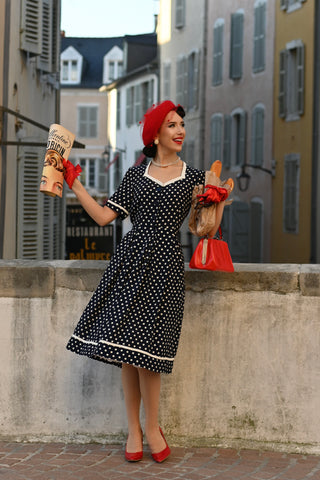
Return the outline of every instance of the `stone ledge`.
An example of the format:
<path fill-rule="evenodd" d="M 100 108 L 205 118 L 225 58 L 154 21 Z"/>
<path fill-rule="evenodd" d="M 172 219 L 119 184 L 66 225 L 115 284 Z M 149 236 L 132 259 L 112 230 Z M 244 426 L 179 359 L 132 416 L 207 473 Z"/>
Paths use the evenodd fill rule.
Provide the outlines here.
<path fill-rule="evenodd" d="M 0 260 L 0 297 L 35 298 L 54 297 L 56 288 L 62 288 L 81 291 L 94 291 L 98 284 L 108 263 L 103 261 L 84 261 L 70 260 L 52 261 Z M 320 265 L 276 264 L 235 264 L 235 273 L 229 273 L 192 270 L 185 264 L 186 289 L 199 292 L 211 289 L 226 291 L 272 291 L 280 294 L 295 293 L 300 293 L 305 296 L 320 296 Z"/>

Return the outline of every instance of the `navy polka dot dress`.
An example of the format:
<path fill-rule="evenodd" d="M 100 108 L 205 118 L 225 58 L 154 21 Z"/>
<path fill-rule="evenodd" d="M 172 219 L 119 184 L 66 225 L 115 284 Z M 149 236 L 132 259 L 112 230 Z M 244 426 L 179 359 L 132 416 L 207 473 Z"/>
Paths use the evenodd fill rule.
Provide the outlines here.
<path fill-rule="evenodd" d="M 75 353 L 108 363 L 120 366 L 124 363 L 161 373 L 171 373 L 178 346 L 184 309 L 184 261 L 181 245 L 178 240 L 178 232 L 190 209 L 193 186 L 205 182 L 205 172 L 194 169 L 184 163 L 180 176 L 163 184 L 149 175 L 149 165 L 129 168 L 118 189 L 105 204 L 117 213 L 123 219 L 130 215 L 133 229 L 125 235 L 113 256 L 96 290 L 84 311 L 74 333 L 68 343 L 67 348 Z"/>

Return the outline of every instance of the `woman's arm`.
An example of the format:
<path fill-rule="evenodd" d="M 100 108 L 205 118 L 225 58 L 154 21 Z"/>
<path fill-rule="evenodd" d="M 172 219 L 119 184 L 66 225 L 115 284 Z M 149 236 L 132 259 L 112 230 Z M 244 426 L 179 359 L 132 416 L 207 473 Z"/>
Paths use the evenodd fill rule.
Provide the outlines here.
<path fill-rule="evenodd" d="M 114 220 L 118 215 L 118 214 L 106 206 L 102 206 L 97 203 L 90 195 L 86 190 L 79 180 L 76 178 L 72 185 L 72 191 L 74 192 L 83 208 L 98 225 L 103 226 L 108 224 Z"/>
<path fill-rule="evenodd" d="M 225 206 L 225 201 L 222 201 L 218 203 L 216 209 L 216 222 L 213 228 L 209 233 L 209 237 L 214 237 L 218 230 L 222 220 L 224 208 Z"/>

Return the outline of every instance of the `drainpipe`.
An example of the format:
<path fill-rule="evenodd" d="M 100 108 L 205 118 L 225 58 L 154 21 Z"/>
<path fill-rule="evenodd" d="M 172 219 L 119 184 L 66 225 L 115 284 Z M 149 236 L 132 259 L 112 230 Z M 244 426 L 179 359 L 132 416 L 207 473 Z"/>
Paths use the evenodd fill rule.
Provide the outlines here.
<path fill-rule="evenodd" d="M 4 30 L 3 37 L 4 43 L 3 78 L 3 89 L 2 96 L 3 98 L 2 105 L 8 107 L 8 88 L 9 66 L 10 40 L 10 0 L 5 0 L 5 13 Z M 5 145 L 1 145 L 1 179 L 0 196 L 1 194 L 0 203 L 0 258 L 3 258 L 4 252 L 4 239 L 6 195 L 7 164 L 7 148 Z M 7 140 L 7 115 L 3 114 L 2 137 L 4 141 Z"/>
<path fill-rule="evenodd" d="M 207 52 L 208 30 L 208 0 L 204 0 L 204 12 L 203 35 L 203 52 L 202 75 L 200 76 L 202 85 L 201 84 L 200 92 L 201 96 L 200 101 L 200 146 L 199 150 L 200 158 L 199 169 L 205 169 L 205 133 L 206 111 L 206 79 L 207 57 Z"/>
<path fill-rule="evenodd" d="M 314 41 L 314 93 L 313 126 L 312 155 L 312 188 L 311 211 L 311 254 L 310 263 L 320 263 L 320 246 L 318 245 L 320 240 L 320 170 L 319 166 L 320 144 L 319 146 L 320 139 L 319 135 L 320 121 L 320 0 L 315 0 Z"/>

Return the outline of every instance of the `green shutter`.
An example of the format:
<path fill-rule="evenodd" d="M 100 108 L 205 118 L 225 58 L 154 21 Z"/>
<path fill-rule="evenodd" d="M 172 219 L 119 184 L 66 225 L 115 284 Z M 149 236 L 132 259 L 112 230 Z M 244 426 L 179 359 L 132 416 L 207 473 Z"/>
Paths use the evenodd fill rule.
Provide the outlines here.
<path fill-rule="evenodd" d="M 263 166 L 264 160 L 264 117 L 265 113 L 263 107 L 258 106 L 253 110 L 252 117 L 252 124 L 251 147 L 251 164 L 259 166 Z"/>
<path fill-rule="evenodd" d="M 287 50 L 284 50 L 280 51 L 280 56 L 279 79 L 279 115 L 282 119 L 286 116 L 287 108 L 287 103 L 286 99 L 287 91 L 287 62 L 288 54 Z"/>
<path fill-rule="evenodd" d="M 297 94 L 298 96 L 297 100 L 298 112 L 301 116 L 304 112 L 304 78 L 305 72 L 304 73 L 305 66 L 304 68 L 305 59 L 304 61 L 305 54 L 305 50 L 304 46 L 301 46 L 297 47 Z"/>
<path fill-rule="evenodd" d="M 266 46 L 265 42 L 266 38 L 266 3 L 263 3 L 255 8 L 254 15 L 254 40 L 253 63 L 253 72 L 259 72 L 265 70 L 265 50 Z"/>
<path fill-rule="evenodd" d="M 216 114 L 212 117 L 211 122 L 211 144 L 210 159 L 210 163 L 212 163 L 216 160 L 221 160 L 222 154 L 222 115 L 220 114 Z"/>
<path fill-rule="evenodd" d="M 230 79 L 240 79 L 242 76 L 243 50 L 243 37 L 244 17 L 243 13 L 236 13 L 232 14 L 231 21 L 231 44 L 230 67 Z"/>
<path fill-rule="evenodd" d="M 239 129 L 239 154 L 238 158 L 240 167 L 246 163 L 246 141 L 247 119 L 247 115 L 245 111 L 242 111 L 239 116 L 240 116 Z"/>
<path fill-rule="evenodd" d="M 231 115 L 225 115 L 224 120 L 224 134 L 223 155 L 223 164 L 225 168 L 230 168 L 231 164 L 231 133 L 232 119 Z"/>
<path fill-rule="evenodd" d="M 212 82 L 214 86 L 221 84 L 223 79 L 223 48 L 224 28 L 224 24 L 219 24 L 214 28 L 213 35 L 213 73 Z"/>

